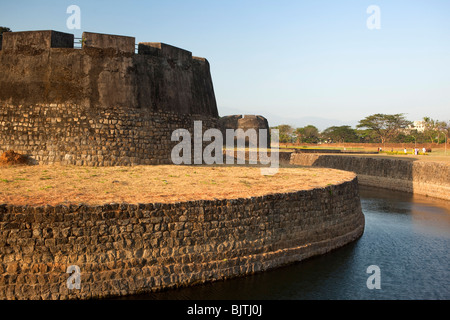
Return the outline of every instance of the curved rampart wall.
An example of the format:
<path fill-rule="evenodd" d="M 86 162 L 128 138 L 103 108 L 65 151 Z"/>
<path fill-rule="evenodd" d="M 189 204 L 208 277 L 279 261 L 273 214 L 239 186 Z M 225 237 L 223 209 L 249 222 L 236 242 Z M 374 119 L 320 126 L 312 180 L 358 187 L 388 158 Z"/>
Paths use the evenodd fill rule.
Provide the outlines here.
<path fill-rule="evenodd" d="M 438 198 L 446 200 L 450 200 L 450 164 L 442 162 L 422 161 L 418 161 L 358 156 L 323 155 L 291 153 L 291 164 L 332 168 L 355 172 L 358 176 L 358 180 L 362 185 L 366 185 L 407 192 Z"/>
<path fill-rule="evenodd" d="M 312 256 L 322 254 L 353 241 L 362 235 L 364 228 L 364 216 L 361 210 L 357 179 L 355 177 L 338 185 L 310 190 L 231 200 L 196 201 L 167 204 L 115 204 L 96 206 L 54 206 L 37 207 L 0 205 L 0 299 L 84 299 L 141 293 L 246 275 L 302 260 Z M 69 289 L 66 284 L 69 277 L 66 269 L 73 264 L 80 268 L 80 289 Z"/>

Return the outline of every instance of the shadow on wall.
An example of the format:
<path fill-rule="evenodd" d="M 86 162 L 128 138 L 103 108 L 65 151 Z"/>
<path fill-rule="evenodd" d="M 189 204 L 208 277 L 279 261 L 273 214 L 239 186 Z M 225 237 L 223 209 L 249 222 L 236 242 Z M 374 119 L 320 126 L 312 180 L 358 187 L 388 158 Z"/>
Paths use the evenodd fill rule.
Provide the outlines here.
<path fill-rule="evenodd" d="M 394 190 L 429 196 L 447 200 L 450 200 L 450 164 L 442 162 L 423 162 L 413 158 L 403 159 L 377 158 L 373 157 L 306 154 L 292 153 L 291 158 L 291 164 L 310 166 L 325 167 L 355 172 L 358 176 L 358 180 L 361 185 L 365 185 Z"/>

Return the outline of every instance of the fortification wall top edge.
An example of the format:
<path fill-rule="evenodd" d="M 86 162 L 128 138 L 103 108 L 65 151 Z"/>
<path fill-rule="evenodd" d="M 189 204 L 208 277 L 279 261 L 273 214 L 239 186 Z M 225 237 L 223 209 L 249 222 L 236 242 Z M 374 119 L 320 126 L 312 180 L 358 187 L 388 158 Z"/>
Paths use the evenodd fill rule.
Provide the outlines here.
<path fill-rule="evenodd" d="M 260 115 L 241 114 L 240 114 L 236 115 L 227 115 L 220 117 L 224 120 L 230 119 L 243 120 L 251 120 L 256 119 L 265 120 L 266 118 Z"/>
<path fill-rule="evenodd" d="M 83 32 L 82 37 L 82 47 L 85 48 L 87 47 L 103 49 L 115 49 L 121 52 L 134 53 L 135 51 L 135 38 L 133 37 L 117 35 L 107 34 L 88 32 Z"/>
<path fill-rule="evenodd" d="M 201 62 L 207 62 L 206 58 L 193 56 L 191 52 L 162 42 L 141 42 L 136 45 L 134 37 L 119 35 L 90 32 L 83 32 L 82 37 L 79 41 L 82 47 L 74 47 L 75 39 L 73 34 L 66 33 L 52 30 L 37 30 L 31 31 L 5 32 L 0 39 L 0 52 L 14 54 L 25 52 L 32 50 L 49 50 L 57 48 L 64 48 L 76 50 L 82 50 L 86 48 L 107 49 L 113 49 L 119 52 L 124 53 L 144 55 L 150 55 L 172 59 L 185 61 L 194 60 Z"/>
<path fill-rule="evenodd" d="M 174 46 L 159 42 L 141 42 L 138 46 L 138 54 L 159 56 L 160 57 L 164 57 L 170 59 L 182 61 L 188 61 L 193 59 L 191 52 Z"/>
<path fill-rule="evenodd" d="M 43 30 L 39 31 L 10 32 L 3 33 L 2 46 L 2 50 L 10 50 L 14 52 L 32 49 L 37 49 L 64 48 L 73 48 L 74 40 L 74 35 L 72 34 L 65 33 L 52 30 Z"/>

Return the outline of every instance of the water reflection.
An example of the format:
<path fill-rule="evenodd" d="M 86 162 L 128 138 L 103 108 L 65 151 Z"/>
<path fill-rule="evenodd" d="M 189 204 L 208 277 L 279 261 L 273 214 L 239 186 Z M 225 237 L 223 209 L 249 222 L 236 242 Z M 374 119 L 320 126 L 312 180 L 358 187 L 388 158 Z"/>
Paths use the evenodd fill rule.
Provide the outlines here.
<path fill-rule="evenodd" d="M 450 227 L 450 208 L 447 202 L 414 196 L 404 193 L 371 188 L 361 187 L 361 203 L 366 219 L 366 228 L 363 236 L 357 241 L 323 256 L 315 257 L 299 263 L 255 275 L 193 287 L 131 297 L 126 297 L 121 299 L 149 299 L 156 300 L 167 299 L 200 300 L 204 299 L 217 300 L 230 300 L 241 299 L 245 300 L 310 299 L 320 300 L 337 299 L 450 299 L 450 271 L 449 267 Z M 366 271 L 369 265 L 379 265 L 381 272 L 381 290 L 369 290 L 366 285 L 368 275 Z"/>

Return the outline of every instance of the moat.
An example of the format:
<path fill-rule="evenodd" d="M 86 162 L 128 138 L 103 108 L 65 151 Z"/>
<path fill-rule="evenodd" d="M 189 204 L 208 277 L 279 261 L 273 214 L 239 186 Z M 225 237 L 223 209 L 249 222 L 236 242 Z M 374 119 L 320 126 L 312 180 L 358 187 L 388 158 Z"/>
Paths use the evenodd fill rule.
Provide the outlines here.
<path fill-rule="evenodd" d="M 366 227 L 363 235 L 359 240 L 325 255 L 312 258 L 302 262 L 255 275 L 194 287 L 137 296 L 125 297 L 121 299 L 176 300 L 234 300 L 239 299 L 248 300 L 309 300 L 345 300 L 349 299 L 364 300 L 405 300 L 450 299 L 450 270 L 449 266 L 450 254 L 450 206 L 448 202 L 415 196 L 405 193 L 366 187 L 360 187 L 362 208 L 366 219 Z M 366 283 L 370 274 L 366 272 L 369 265 L 377 265 L 380 269 L 380 277 L 381 289 L 368 289 Z"/>

